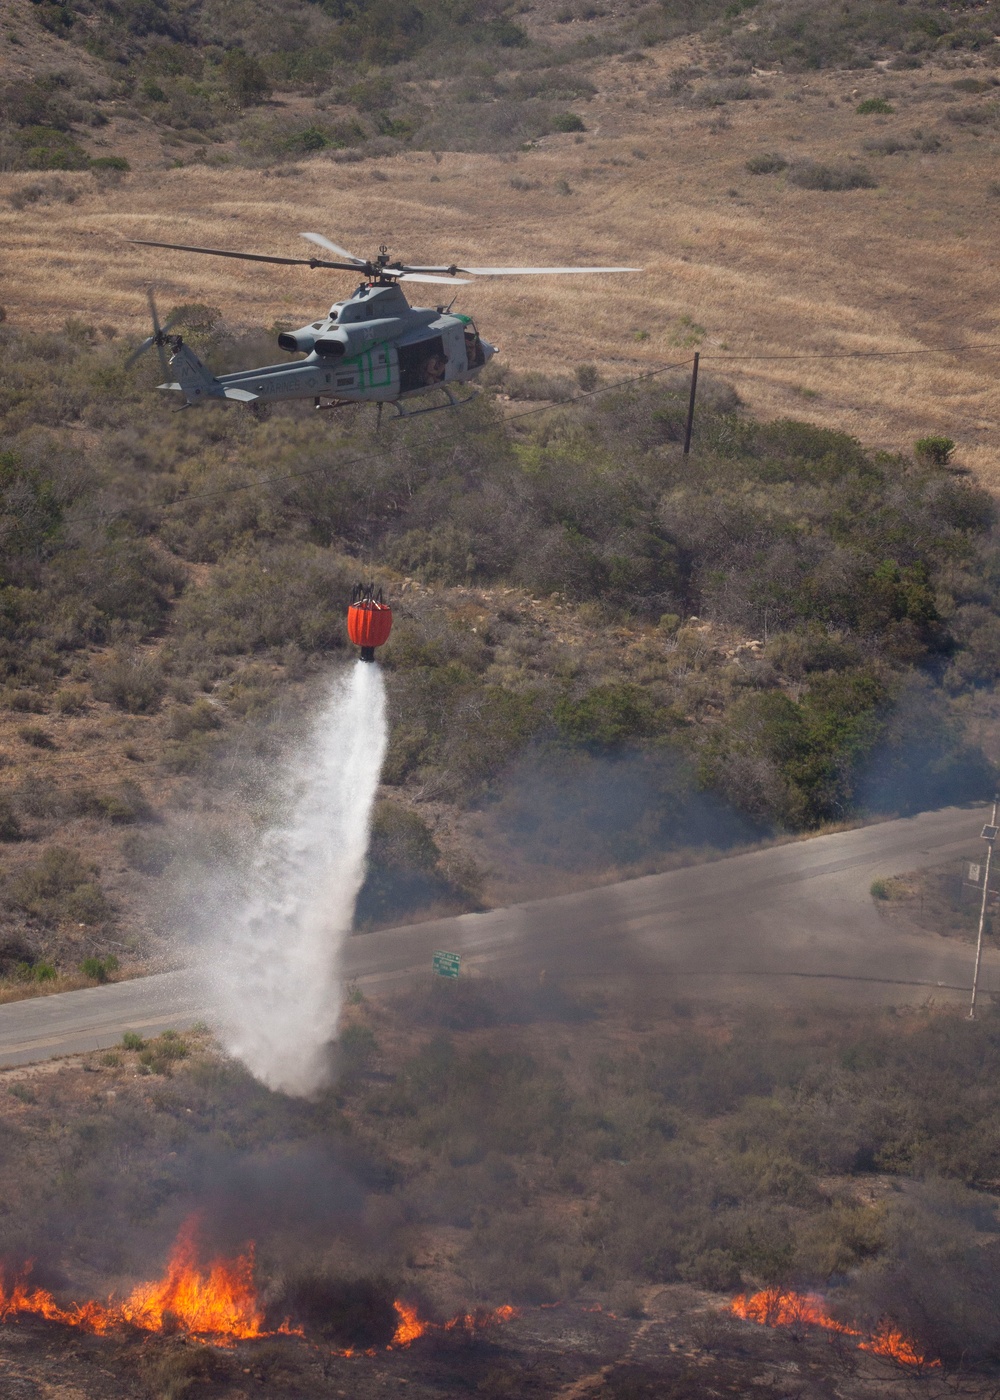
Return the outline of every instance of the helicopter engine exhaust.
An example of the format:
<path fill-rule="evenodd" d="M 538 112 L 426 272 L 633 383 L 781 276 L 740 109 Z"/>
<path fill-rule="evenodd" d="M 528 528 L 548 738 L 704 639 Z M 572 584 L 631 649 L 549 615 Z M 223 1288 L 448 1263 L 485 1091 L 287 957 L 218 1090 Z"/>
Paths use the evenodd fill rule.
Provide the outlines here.
<path fill-rule="evenodd" d="M 277 342 L 280 348 L 291 353 L 301 352 L 310 353 L 314 348 L 316 340 L 316 333 L 307 327 L 307 329 L 291 332 L 283 332 L 278 335 Z"/>
<path fill-rule="evenodd" d="M 359 583 L 354 586 L 347 617 L 348 634 L 352 643 L 360 648 L 360 659 L 364 662 L 374 662 L 376 648 L 385 644 L 389 637 L 392 625 L 392 614 L 390 606 L 384 602 L 382 589 L 376 590 L 373 582 L 368 584 Z"/>

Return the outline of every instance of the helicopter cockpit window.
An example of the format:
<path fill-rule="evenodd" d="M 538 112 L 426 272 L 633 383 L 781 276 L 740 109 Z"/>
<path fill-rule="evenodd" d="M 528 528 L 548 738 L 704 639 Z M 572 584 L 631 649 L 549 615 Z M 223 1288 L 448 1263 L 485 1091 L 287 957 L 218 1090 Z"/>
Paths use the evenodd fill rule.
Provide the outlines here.
<path fill-rule="evenodd" d="M 473 323 L 466 326 L 464 333 L 467 361 L 467 365 L 469 369 L 480 367 L 485 364 L 485 355 L 479 334 Z"/>

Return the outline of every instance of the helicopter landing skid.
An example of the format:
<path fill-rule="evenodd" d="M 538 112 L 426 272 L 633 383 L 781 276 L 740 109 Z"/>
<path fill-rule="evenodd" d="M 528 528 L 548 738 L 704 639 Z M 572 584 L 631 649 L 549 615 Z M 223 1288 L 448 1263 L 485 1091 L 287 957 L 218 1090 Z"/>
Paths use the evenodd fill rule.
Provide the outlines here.
<path fill-rule="evenodd" d="M 416 409 L 406 409 L 400 401 L 395 401 L 390 404 L 396 411 L 396 416 L 400 418 L 408 418 L 453 408 L 462 407 L 478 396 L 480 390 L 476 389 L 462 399 L 456 399 L 447 385 L 440 385 L 436 387 L 444 394 L 447 401 L 443 403 L 433 404 L 427 407 Z"/>

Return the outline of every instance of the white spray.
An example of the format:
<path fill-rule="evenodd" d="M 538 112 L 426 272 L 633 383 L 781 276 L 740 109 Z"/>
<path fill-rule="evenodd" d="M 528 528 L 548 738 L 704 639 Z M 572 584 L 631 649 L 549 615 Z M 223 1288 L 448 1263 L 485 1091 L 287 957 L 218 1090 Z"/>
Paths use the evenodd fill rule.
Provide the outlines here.
<path fill-rule="evenodd" d="M 249 870 L 244 891 L 212 941 L 211 974 L 217 992 L 220 1034 L 225 1048 L 271 1089 L 305 1096 L 323 1087 L 330 1074 L 329 1045 L 336 1032 L 341 1008 L 340 955 L 363 879 L 372 811 L 387 740 L 385 690 L 379 666 L 358 662 L 334 683 L 307 742 L 289 767 L 287 816 L 262 838 Z"/>

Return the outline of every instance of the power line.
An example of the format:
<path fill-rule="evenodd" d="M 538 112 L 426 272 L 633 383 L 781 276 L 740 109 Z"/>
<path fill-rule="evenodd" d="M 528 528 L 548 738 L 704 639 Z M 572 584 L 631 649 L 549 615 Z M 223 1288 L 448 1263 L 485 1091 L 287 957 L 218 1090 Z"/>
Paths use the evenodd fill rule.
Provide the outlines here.
<path fill-rule="evenodd" d="M 186 494 L 155 508 L 164 511 L 183 506 L 192 501 L 207 499 L 243 491 L 253 490 L 287 481 L 325 474 L 369 461 L 372 453 L 368 452 L 351 458 L 341 459 L 329 464 L 247 482 Z M 576 403 L 596 395 L 648 380 L 688 364 L 688 359 L 659 367 L 642 375 L 633 376 L 561 399 L 547 401 L 531 409 L 507 416 L 504 421 L 511 422 L 559 406 Z M 109 518 L 101 511 L 85 515 L 66 516 L 63 523 L 70 524 Z M 467 435 L 464 427 L 446 435 L 438 440 L 444 442 Z"/>
<path fill-rule="evenodd" d="M 1000 350 L 1000 341 L 970 345 L 930 347 L 904 350 L 826 352 L 798 354 L 745 354 L 722 352 L 700 353 L 700 359 L 739 362 L 767 362 L 909 357 L 933 354 L 962 354 Z M 350 458 L 342 459 L 330 464 L 199 492 L 188 493 L 154 508 L 162 512 L 182 507 L 193 501 L 203 500 L 256 489 L 327 473 L 362 464 L 370 458 L 370 452 Z M 693 362 L 687 358 L 638 375 L 632 376 L 560 399 L 548 401 L 505 418 L 505 423 L 514 422 L 533 415 L 647 381 Z M 64 523 L 69 524 L 112 518 L 101 511 L 84 515 L 66 516 Z M 446 442 L 465 435 L 465 427 L 444 435 L 438 441 Z"/>
<path fill-rule="evenodd" d="M 792 355 L 774 355 L 714 353 L 710 352 L 701 354 L 701 360 L 714 359 L 748 361 L 820 360 L 831 359 L 903 357 L 931 354 L 966 354 L 978 351 L 1000 349 L 1000 343 L 985 343 L 960 346 L 926 347 L 920 349 L 885 351 L 858 351 L 828 352 Z"/>

